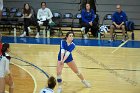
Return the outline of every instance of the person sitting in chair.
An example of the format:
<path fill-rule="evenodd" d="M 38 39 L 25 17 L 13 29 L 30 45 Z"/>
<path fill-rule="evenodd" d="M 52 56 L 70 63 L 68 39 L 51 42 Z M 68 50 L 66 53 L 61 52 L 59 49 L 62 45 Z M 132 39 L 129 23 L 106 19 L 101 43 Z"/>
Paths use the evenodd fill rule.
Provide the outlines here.
<path fill-rule="evenodd" d="M 113 35 L 114 30 L 117 29 L 122 29 L 123 37 L 122 42 L 124 42 L 126 38 L 125 37 L 125 31 L 126 33 L 125 28 L 125 23 L 127 19 L 126 13 L 123 11 L 122 10 L 121 5 L 116 5 L 116 7 L 117 11 L 113 13 L 115 14 L 112 15 L 112 22 L 113 22 L 111 26 L 110 27 L 110 33 L 111 39 L 108 41 L 111 42 L 114 40 Z"/>
<path fill-rule="evenodd" d="M 52 23 L 52 18 L 53 16 L 51 11 L 48 7 L 47 9 L 47 5 L 46 2 L 41 2 L 41 7 L 38 11 L 37 16 L 39 26 L 43 25 L 46 26 L 46 29 L 50 26 L 47 24 Z M 39 33 L 37 33 L 36 37 L 38 38 L 39 37 Z"/>
<path fill-rule="evenodd" d="M 84 38 L 87 39 L 87 34 L 90 28 L 91 28 L 91 32 L 94 37 L 97 37 L 97 33 L 98 29 L 97 22 L 95 20 L 95 15 L 94 10 L 90 8 L 90 4 L 87 3 L 86 6 L 86 8 L 82 10 L 82 14 L 81 12 L 82 18 L 82 27 L 85 27 L 85 33 Z"/>

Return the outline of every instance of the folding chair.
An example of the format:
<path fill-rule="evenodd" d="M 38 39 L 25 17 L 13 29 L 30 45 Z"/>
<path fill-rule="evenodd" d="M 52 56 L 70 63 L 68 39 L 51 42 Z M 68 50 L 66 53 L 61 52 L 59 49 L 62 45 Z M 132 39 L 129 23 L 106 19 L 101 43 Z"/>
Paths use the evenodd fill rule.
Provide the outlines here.
<path fill-rule="evenodd" d="M 77 13 L 73 18 L 72 27 L 72 31 L 74 32 L 78 31 L 76 32 L 81 32 L 82 38 L 83 36 L 81 29 L 82 25 L 81 27 L 81 20 L 82 16 L 81 18 L 81 13 Z"/>
<path fill-rule="evenodd" d="M 73 14 L 71 13 L 65 13 L 61 19 L 60 26 L 60 30 L 63 31 L 72 31 L 72 26 L 73 18 Z"/>
<path fill-rule="evenodd" d="M 58 32 L 58 36 L 60 36 L 60 34 L 63 35 L 62 31 L 60 29 L 60 24 L 62 15 L 58 12 L 53 12 L 52 15 L 53 13 L 53 18 L 52 19 L 54 23 L 54 24 L 55 25 L 51 26 L 51 30 L 56 30 Z"/>

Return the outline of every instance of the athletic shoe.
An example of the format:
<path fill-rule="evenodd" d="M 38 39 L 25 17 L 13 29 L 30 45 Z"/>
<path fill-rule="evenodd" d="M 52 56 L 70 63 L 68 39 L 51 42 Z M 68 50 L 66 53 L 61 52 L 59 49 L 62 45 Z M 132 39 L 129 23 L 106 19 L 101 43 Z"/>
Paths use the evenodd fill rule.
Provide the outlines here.
<path fill-rule="evenodd" d="M 81 30 L 82 31 L 84 32 L 85 31 L 85 27 L 82 27 Z"/>
<path fill-rule="evenodd" d="M 43 25 L 43 22 L 39 21 L 38 22 L 39 26 Z"/>
<path fill-rule="evenodd" d="M 38 32 L 35 37 L 35 38 L 39 38 L 40 36 Z"/>
<path fill-rule="evenodd" d="M 31 27 L 28 27 L 28 31 L 30 32 L 33 31 L 29 28 Z"/>
<path fill-rule="evenodd" d="M 26 32 L 25 32 L 21 35 L 19 36 L 21 37 L 25 37 L 26 36 Z"/>
<path fill-rule="evenodd" d="M 84 39 L 88 39 L 88 37 L 86 33 L 84 36 L 83 34 Z"/>
<path fill-rule="evenodd" d="M 6 93 L 10 93 L 7 91 L 3 92 Z"/>
<path fill-rule="evenodd" d="M 125 41 L 125 39 L 121 39 L 123 40 L 120 42 L 124 43 Z"/>
<path fill-rule="evenodd" d="M 59 87 L 57 90 L 57 93 L 62 93 L 62 88 Z"/>
<path fill-rule="evenodd" d="M 113 42 L 113 39 L 111 39 L 107 41 L 110 43 Z"/>
<path fill-rule="evenodd" d="M 85 80 L 80 81 L 86 86 L 84 87 L 90 88 L 91 87 L 90 83 L 89 83 Z"/>

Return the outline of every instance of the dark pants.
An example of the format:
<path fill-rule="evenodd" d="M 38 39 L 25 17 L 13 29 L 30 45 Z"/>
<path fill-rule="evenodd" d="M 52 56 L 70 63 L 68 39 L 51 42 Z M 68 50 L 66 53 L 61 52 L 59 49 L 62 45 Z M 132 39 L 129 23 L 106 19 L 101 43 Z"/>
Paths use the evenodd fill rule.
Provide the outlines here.
<path fill-rule="evenodd" d="M 41 21 L 43 22 L 43 26 L 46 26 L 46 30 L 49 29 L 49 24 L 48 26 L 49 20 L 44 20 L 46 21 Z M 39 28 L 40 28 L 40 27 L 39 26 Z"/>
<path fill-rule="evenodd" d="M 83 21 L 82 26 L 83 27 L 85 27 L 85 34 L 87 34 L 88 33 L 90 28 L 91 28 L 91 32 L 94 37 L 97 37 L 98 27 L 96 21 L 95 23 L 94 21 L 92 26 L 88 23 L 84 23 Z"/>
<path fill-rule="evenodd" d="M 26 32 L 26 36 L 30 36 L 29 35 L 28 27 L 31 25 L 33 25 L 37 27 L 37 31 L 40 32 L 40 28 L 38 24 L 36 19 L 30 18 L 24 18 L 24 29 Z"/>

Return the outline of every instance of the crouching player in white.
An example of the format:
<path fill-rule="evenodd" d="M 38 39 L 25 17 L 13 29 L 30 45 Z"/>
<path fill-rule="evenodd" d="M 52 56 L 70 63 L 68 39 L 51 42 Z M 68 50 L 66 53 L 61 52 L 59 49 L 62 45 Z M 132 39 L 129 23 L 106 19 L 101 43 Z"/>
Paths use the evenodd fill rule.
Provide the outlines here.
<path fill-rule="evenodd" d="M 72 54 L 73 49 L 74 51 L 75 45 L 72 41 L 73 41 L 73 34 L 72 32 L 68 32 L 66 35 L 65 39 L 63 40 L 61 40 L 60 50 L 58 55 L 57 70 L 57 76 L 58 88 L 57 93 L 61 93 L 62 89 L 61 84 L 62 86 L 62 79 L 61 77 L 62 71 L 64 64 L 64 63 L 68 63 L 66 64 L 71 68 L 73 72 L 77 74 L 77 75 L 81 80 L 81 81 L 85 86 L 86 87 L 90 87 L 90 84 L 85 80 L 83 76 L 78 69 L 73 59 Z"/>
<path fill-rule="evenodd" d="M 47 87 L 43 88 L 40 92 L 41 93 L 54 93 L 54 91 L 53 90 L 56 85 L 56 80 L 52 75 L 48 80 L 48 82 Z"/>
<path fill-rule="evenodd" d="M 10 53 L 10 45 L 6 43 L 2 45 L 2 50 L 1 48 L 2 55 L 0 57 L 0 93 L 5 93 L 5 86 L 6 84 L 9 85 L 9 93 L 13 93 L 14 85 L 12 77 L 10 73 L 9 66 L 10 60 L 11 58 L 8 54 L 9 51 Z"/>

